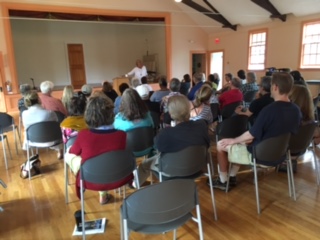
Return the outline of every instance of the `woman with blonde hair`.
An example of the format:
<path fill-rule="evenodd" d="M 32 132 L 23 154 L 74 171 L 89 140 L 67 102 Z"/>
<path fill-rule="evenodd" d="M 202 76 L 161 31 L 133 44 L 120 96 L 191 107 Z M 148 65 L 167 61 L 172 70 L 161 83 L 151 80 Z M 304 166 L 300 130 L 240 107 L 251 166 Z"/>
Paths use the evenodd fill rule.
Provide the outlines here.
<path fill-rule="evenodd" d="M 67 85 L 69 86 L 65 86 L 63 91 L 62 98 L 61 100 L 64 106 L 68 113 L 69 114 L 70 109 L 71 99 L 74 95 L 74 89 L 72 85 Z"/>
<path fill-rule="evenodd" d="M 191 108 L 190 119 L 196 121 L 194 120 L 198 120 L 202 119 L 206 121 L 209 124 L 213 122 L 213 118 L 210 106 L 210 99 L 212 95 L 213 91 L 213 90 L 209 85 L 205 84 L 196 92 L 195 100 L 191 103 Z"/>

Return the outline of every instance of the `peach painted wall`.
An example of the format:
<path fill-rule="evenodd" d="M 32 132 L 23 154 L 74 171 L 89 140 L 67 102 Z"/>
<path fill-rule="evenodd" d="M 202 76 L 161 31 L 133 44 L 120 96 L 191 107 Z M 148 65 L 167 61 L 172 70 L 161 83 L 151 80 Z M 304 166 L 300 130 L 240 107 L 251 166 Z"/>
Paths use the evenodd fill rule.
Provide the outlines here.
<path fill-rule="evenodd" d="M 41 1 L 18 0 L 16 1 L 0 1 L 0 2 L 19 3 L 30 4 L 55 5 L 69 7 L 89 8 L 100 9 L 132 11 L 161 12 L 170 12 L 172 29 L 170 33 L 171 48 L 170 55 L 171 55 L 172 71 L 169 69 L 168 73 L 169 77 L 176 77 L 181 78 L 183 74 L 189 71 L 190 67 L 190 61 L 189 57 L 190 51 L 197 50 L 207 50 L 207 43 L 208 35 L 201 29 L 195 26 L 195 23 L 179 9 L 174 1 L 144 0 L 139 0 L 139 4 L 131 0 L 123 0 L 119 1 L 109 0 L 93 0 L 89 1 L 83 0 L 72 0 L 60 1 L 58 2 L 53 0 Z M 8 50 L 4 38 L 4 30 L 1 26 L 3 21 L 0 21 L 0 51 L 2 51 L 4 55 L 5 69 L 7 79 L 11 79 L 9 68 L 9 61 L 6 60 L 8 56 L 7 54 Z M 192 40 L 195 44 L 190 44 L 188 40 Z M 0 14 L 0 19 L 2 16 L 2 11 Z M 123 58 L 128 58 L 124 54 Z"/>
<path fill-rule="evenodd" d="M 302 30 L 302 22 L 308 20 L 320 19 L 320 14 L 310 16 L 297 18 L 290 15 L 285 23 L 279 20 L 275 20 L 271 23 L 248 28 L 242 28 L 241 25 L 235 33 L 230 31 L 219 34 L 213 34 L 209 36 L 208 43 L 209 51 L 225 49 L 224 56 L 225 60 L 224 71 L 225 73 L 230 72 L 234 74 L 240 69 L 247 69 L 249 31 L 266 28 L 268 33 L 267 46 L 266 67 L 289 68 L 294 70 L 299 68 L 300 50 L 300 45 Z M 320 70 L 300 70 L 305 79 L 320 79 Z M 256 72 L 259 77 L 264 75 L 265 71 Z M 220 38 L 220 43 L 216 44 L 214 40 L 216 38 Z"/>

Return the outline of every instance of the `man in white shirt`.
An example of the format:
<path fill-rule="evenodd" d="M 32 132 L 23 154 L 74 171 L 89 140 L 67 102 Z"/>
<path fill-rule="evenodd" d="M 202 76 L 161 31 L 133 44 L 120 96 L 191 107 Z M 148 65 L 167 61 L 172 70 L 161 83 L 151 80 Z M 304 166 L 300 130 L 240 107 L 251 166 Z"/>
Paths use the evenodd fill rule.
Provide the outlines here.
<path fill-rule="evenodd" d="M 140 59 L 136 60 L 136 67 L 133 68 L 130 72 L 125 75 L 127 78 L 128 76 L 139 79 L 139 80 L 141 84 L 141 78 L 145 76 L 147 76 L 147 71 L 146 67 L 145 67 Z"/>

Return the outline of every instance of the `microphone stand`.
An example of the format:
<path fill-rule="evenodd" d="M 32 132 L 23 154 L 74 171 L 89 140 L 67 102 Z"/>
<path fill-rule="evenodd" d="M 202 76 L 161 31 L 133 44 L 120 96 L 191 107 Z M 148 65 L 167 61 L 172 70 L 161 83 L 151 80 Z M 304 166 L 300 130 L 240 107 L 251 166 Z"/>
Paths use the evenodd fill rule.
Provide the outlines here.
<path fill-rule="evenodd" d="M 33 85 L 33 90 L 37 90 L 36 86 L 35 88 L 34 79 L 32 78 L 29 79 L 32 81 Z"/>

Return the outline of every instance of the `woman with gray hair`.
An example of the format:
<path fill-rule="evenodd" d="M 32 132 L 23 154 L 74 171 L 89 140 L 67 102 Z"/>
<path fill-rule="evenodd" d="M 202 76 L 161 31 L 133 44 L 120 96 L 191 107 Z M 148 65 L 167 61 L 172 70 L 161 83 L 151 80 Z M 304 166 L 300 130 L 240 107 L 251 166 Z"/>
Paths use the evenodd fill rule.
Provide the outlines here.
<path fill-rule="evenodd" d="M 44 109 L 45 107 L 45 109 L 57 112 L 61 112 L 64 116 L 67 116 L 67 111 L 60 100 L 55 98 L 51 96 L 51 94 L 53 90 L 54 84 L 50 81 L 45 81 L 40 84 L 40 89 L 42 94 L 40 96 L 41 102 Z"/>

